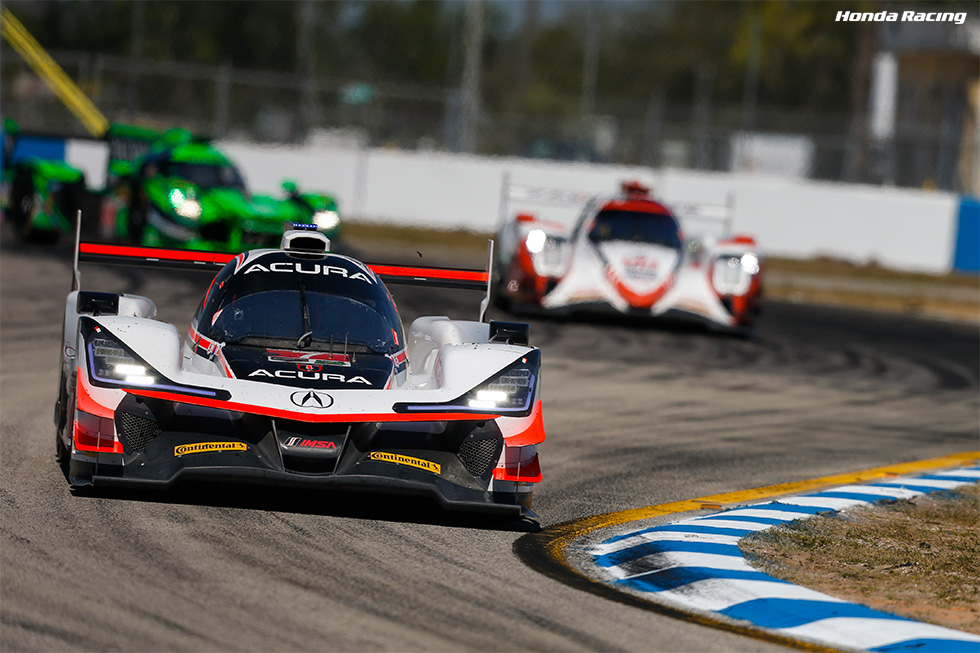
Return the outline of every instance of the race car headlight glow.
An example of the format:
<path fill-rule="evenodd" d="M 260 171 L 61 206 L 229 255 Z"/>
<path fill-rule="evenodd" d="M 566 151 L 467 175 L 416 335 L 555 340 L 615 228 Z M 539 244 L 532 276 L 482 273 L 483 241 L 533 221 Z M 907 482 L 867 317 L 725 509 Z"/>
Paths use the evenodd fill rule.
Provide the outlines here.
<path fill-rule="evenodd" d="M 525 416 L 530 413 L 537 385 L 540 366 L 540 351 L 535 349 L 528 352 L 509 366 L 470 391 L 449 402 L 434 404 L 397 404 L 393 407 L 396 412 L 461 412 L 490 413 L 508 416 Z"/>
<path fill-rule="evenodd" d="M 151 366 L 103 326 L 90 317 L 84 316 L 80 320 L 79 329 L 85 339 L 85 354 L 88 376 L 92 384 L 101 387 L 120 388 L 133 387 L 220 399 L 227 399 L 231 394 L 224 390 L 188 386 L 173 382 Z"/>
<path fill-rule="evenodd" d="M 540 229 L 531 229 L 526 236 L 525 242 L 528 252 L 535 254 L 540 253 L 544 248 L 547 238 L 546 233 Z"/>
<path fill-rule="evenodd" d="M 532 385 L 534 377 L 531 370 L 524 367 L 512 367 L 496 378 L 487 382 L 480 388 L 469 394 L 465 404 L 470 407 L 487 410 L 512 409 L 522 410 L 528 406 L 533 389 Z"/>
<path fill-rule="evenodd" d="M 730 255 L 723 255 L 716 260 L 712 271 L 712 281 L 716 291 L 722 295 L 741 295 L 748 291 L 754 275 L 759 272 L 760 266 L 758 256 L 752 253 L 746 253 L 740 256 Z"/>
<path fill-rule="evenodd" d="M 186 193 L 180 189 L 176 188 L 170 192 L 169 198 L 177 214 L 181 216 L 192 220 L 196 220 L 200 218 L 202 211 L 200 203 L 195 199 L 191 193 Z"/>
<path fill-rule="evenodd" d="M 89 344 L 90 370 L 94 378 L 106 382 L 114 382 L 129 385 L 151 385 L 157 380 L 151 368 L 149 372 L 147 366 L 140 363 L 126 352 L 118 341 L 102 332 L 91 339 Z"/>
<path fill-rule="evenodd" d="M 339 223 L 339 217 L 337 212 L 329 210 L 321 210 L 315 212 L 312 219 L 319 229 L 327 230 L 335 228 Z"/>
<path fill-rule="evenodd" d="M 751 253 L 744 253 L 740 260 L 742 268 L 749 274 L 753 275 L 758 273 L 760 269 L 759 259 L 756 255 L 750 252 Z"/>
<path fill-rule="evenodd" d="M 525 247 L 531 258 L 535 272 L 540 276 L 561 276 L 566 266 L 566 251 L 564 239 L 548 235 L 543 229 L 531 229 L 525 237 Z"/>

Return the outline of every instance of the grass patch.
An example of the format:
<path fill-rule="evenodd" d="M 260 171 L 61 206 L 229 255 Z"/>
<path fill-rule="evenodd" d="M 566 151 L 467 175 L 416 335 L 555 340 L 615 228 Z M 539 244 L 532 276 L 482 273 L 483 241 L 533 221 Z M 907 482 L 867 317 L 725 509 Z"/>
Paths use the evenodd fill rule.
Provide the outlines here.
<path fill-rule="evenodd" d="M 829 516 L 820 516 L 768 529 L 742 539 L 739 545 L 748 562 L 769 575 L 837 597 L 903 616 L 980 635 L 980 486 L 973 484 L 955 490 L 859 508 Z"/>
<path fill-rule="evenodd" d="M 960 274 L 934 274 L 898 271 L 884 267 L 875 261 L 863 265 L 844 260 L 824 257 L 807 259 L 766 258 L 766 269 L 776 272 L 805 275 L 834 276 L 873 281 L 895 281 L 926 284 L 941 284 L 945 286 L 973 289 L 980 295 L 980 279 L 976 275 Z"/>
<path fill-rule="evenodd" d="M 980 298 L 974 301 L 945 297 L 925 292 L 902 295 L 858 289 L 849 290 L 799 287 L 791 283 L 779 284 L 768 283 L 765 288 L 766 297 L 778 300 L 786 300 L 799 303 L 832 305 L 919 316 L 927 316 L 949 318 L 963 321 L 980 322 Z"/>

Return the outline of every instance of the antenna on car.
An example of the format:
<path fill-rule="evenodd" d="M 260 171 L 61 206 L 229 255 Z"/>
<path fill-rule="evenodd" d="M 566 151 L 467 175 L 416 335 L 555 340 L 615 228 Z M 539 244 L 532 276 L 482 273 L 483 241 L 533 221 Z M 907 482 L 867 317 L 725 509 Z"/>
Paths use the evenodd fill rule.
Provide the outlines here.
<path fill-rule="evenodd" d="M 481 301 L 480 307 L 479 322 L 485 322 L 486 313 L 490 303 L 492 276 L 494 241 L 493 239 L 488 239 L 487 262 L 486 266 L 487 274 L 486 290 L 484 298 Z"/>

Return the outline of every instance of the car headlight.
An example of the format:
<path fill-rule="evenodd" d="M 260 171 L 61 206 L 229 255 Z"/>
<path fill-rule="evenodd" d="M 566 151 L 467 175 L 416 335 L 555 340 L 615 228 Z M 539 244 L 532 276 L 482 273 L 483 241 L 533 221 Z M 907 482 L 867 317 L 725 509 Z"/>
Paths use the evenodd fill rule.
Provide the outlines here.
<path fill-rule="evenodd" d="M 484 410 L 503 410 L 510 411 L 517 410 L 522 411 L 529 408 L 536 375 L 522 363 L 512 367 L 467 395 L 465 402 L 468 407 Z"/>
<path fill-rule="evenodd" d="M 151 366 L 94 319 L 84 316 L 80 320 L 79 327 L 85 342 L 88 377 L 94 385 L 102 387 L 121 388 L 129 387 L 150 389 L 220 399 L 228 399 L 231 394 L 224 390 L 214 390 L 182 385 L 172 381 Z"/>
<path fill-rule="evenodd" d="M 177 214 L 181 216 L 192 220 L 196 220 L 200 218 L 202 211 L 201 205 L 193 196 L 190 192 L 186 193 L 180 189 L 175 188 L 170 193 L 169 198 Z"/>
<path fill-rule="evenodd" d="M 314 224 L 316 224 L 319 229 L 328 230 L 335 228 L 339 224 L 340 220 L 336 211 L 326 210 L 321 210 L 315 212 L 312 218 Z"/>
<path fill-rule="evenodd" d="M 538 380 L 540 367 L 540 351 L 535 349 L 530 351 L 513 363 L 470 391 L 451 401 L 443 403 L 419 404 L 398 403 L 392 407 L 397 412 L 464 412 L 497 414 L 512 417 L 526 416 L 530 414 Z"/>
<path fill-rule="evenodd" d="M 111 336 L 102 327 L 96 327 L 96 331 L 87 344 L 87 351 L 89 362 L 90 376 L 99 381 L 118 384 L 147 386 L 155 383 L 157 379 L 156 371 L 129 353 L 118 340 Z"/>
<path fill-rule="evenodd" d="M 546 233 L 540 229 L 532 229 L 527 234 L 525 242 L 528 252 L 532 254 L 540 253 L 544 248 L 547 238 Z"/>
<path fill-rule="evenodd" d="M 730 255 L 724 255 L 715 260 L 712 272 L 712 281 L 716 291 L 721 295 L 741 295 L 748 291 L 753 278 L 760 270 L 759 260 L 756 254 L 746 253 L 740 256 Z"/>
<path fill-rule="evenodd" d="M 535 272 L 540 276 L 560 276 L 564 273 L 566 252 L 565 247 L 566 240 L 548 235 L 543 229 L 531 229 L 525 237 L 525 248 L 530 255 Z"/>

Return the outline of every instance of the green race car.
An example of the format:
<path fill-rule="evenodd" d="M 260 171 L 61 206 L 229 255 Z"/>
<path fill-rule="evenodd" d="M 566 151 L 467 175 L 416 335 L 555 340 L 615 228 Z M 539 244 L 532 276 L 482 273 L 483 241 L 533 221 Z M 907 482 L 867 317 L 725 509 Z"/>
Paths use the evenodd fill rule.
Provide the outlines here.
<path fill-rule="evenodd" d="M 300 193 L 292 182 L 283 182 L 284 198 L 249 194 L 241 174 L 232 162 L 209 142 L 182 130 L 170 130 L 154 143 L 145 154 L 128 163 L 118 160 L 112 164 L 113 187 L 103 206 L 102 225 L 114 224 L 116 236 L 126 241 L 147 246 L 180 247 L 213 251 L 233 251 L 278 245 L 285 222 L 315 224 L 336 246 L 341 226 L 336 203 L 331 196 L 312 193 Z"/>
<path fill-rule="evenodd" d="M 63 150 L 60 139 L 34 135 L 23 135 L 15 122 L 9 119 L 4 122 L 3 136 L 2 175 L 0 179 L 0 196 L 3 202 L 4 218 L 11 222 L 18 235 L 26 240 L 38 242 L 54 242 L 62 232 L 69 231 L 74 223 L 77 210 L 90 207 L 83 173 L 58 158 L 49 158 L 46 154 L 53 154 L 59 147 Z M 23 137 L 28 140 L 27 154 L 17 157 L 17 146 Z"/>
<path fill-rule="evenodd" d="M 315 224 L 338 248 L 341 224 L 335 199 L 329 195 L 299 192 L 293 182 L 284 181 L 282 197 L 249 194 L 242 176 L 233 163 L 208 140 L 181 129 L 162 131 L 114 123 L 102 139 L 108 146 L 106 188 L 87 191 L 83 172 L 64 161 L 65 138 L 51 135 L 22 133 L 11 119 L 4 122 L 3 182 L 4 214 L 23 238 L 51 242 L 72 229 L 77 211 L 82 209 L 84 230 L 109 240 L 121 240 L 141 245 L 235 252 L 257 247 L 278 246 L 285 223 Z M 30 146 L 20 149 L 38 154 L 14 156 L 20 141 Z M 60 143 L 60 149 L 46 146 Z"/>

